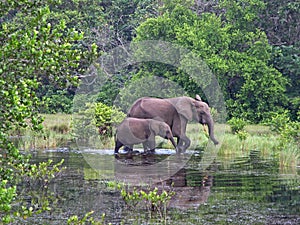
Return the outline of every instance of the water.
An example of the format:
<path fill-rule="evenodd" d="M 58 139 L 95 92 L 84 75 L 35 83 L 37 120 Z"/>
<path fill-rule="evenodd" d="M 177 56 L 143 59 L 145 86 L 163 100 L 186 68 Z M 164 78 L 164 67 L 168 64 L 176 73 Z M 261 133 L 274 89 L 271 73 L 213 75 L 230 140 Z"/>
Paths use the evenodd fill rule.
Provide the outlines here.
<path fill-rule="evenodd" d="M 170 201 L 167 213 L 164 217 L 153 214 L 150 219 L 149 211 L 140 207 L 133 208 L 127 207 L 118 190 L 107 187 L 107 181 L 125 177 L 126 174 L 117 174 L 112 150 L 99 151 L 89 150 L 84 155 L 79 152 L 62 149 L 58 150 L 38 152 L 33 155 L 33 161 L 37 162 L 46 160 L 50 158 L 57 162 L 64 158 L 64 165 L 66 169 L 49 185 L 49 192 L 53 197 L 53 210 L 23 221 L 18 221 L 19 224 L 67 224 L 67 218 L 75 214 L 81 217 L 87 212 L 94 211 L 93 218 L 102 219 L 102 214 L 105 213 L 105 222 L 115 224 L 246 224 L 300 224 L 300 168 L 294 168 L 288 172 L 280 168 L 276 158 L 264 159 L 260 157 L 260 153 L 253 151 L 241 158 L 216 158 L 205 171 L 200 165 L 202 154 L 189 155 L 189 162 L 175 174 L 173 170 L 169 170 L 175 157 L 168 161 L 169 155 L 174 153 L 167 151 L 162 151 L 157 154 L 153 155 L 127 157 L 123 156 L 117 162 L 134 170 L 135 166 L 144 164 L 145 171 L 137 171 L 126 176 L 127 181 L 139 180 L 146 175 L 148 166 L 164 159 L 165 166 L 164 171 L 169 171 L 169 178 L 155 185 L 160 189 L 171 190 L 176 193 Z"/>

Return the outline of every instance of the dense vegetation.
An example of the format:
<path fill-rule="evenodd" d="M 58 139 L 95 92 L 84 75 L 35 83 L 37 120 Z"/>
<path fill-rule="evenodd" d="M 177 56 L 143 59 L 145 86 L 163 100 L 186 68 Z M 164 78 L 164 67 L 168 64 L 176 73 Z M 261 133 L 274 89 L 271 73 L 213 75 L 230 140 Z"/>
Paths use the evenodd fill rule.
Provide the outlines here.
<path fill-rule="evenodd" d="M 23 129 L 42 130 L 40 113 L 72 112 L 72 102 L 78 82 L 88 76 L 85 72 L 97 57 L 118 46 L 123 46 L 130 41 L 137 42 L 143 40 L 162 40 L 182 46 L 205 61 L 216 76 L 222 89 L 225 99 L 229 118 L 241 117 L 253 123 L 273 121 L 279 120 L 282 126 L 274 129 L 287 139 L 292 134 L 298 144 L 299 127 L 300 107 L 300 49 L 300 16 L 300 3 L 296 1 L 263 0 L 249 0 L 235 1 L 223 0 L 191 1 L 117 0 L 113 1 L 69 0 L 62 1 L 56 0 L 9 0 L 0 2 L 0 96 L 1 100 L 0 113 L 0 207 L 2 222 L 10 222 L 12 215 L 12 203 L 18 194 L 16 186 L 21 177 L 33 178 L 38 177 L 43 180 L 38 172 L 45 171 L 51 162 L 39 165 L 30 165 L 27 158 L 21 154 L 10 138 L 21 133 Z M 189 78 L 180 66 L 176 68 L 152 62 L 148 62 L 125 68 L 102 85 L 96 100 L 111 106 L 122 87 L 130 84 L 130 80 L 136 80 L 145 76 L 151 77 L 156 76 L 166 78 L 177 83 L 190 95 L 202 92 L 198 84 Z M 14 216 L 27 216 L 35 211 L 46 209 L 47 205 L 36 205 L 35 209 L 17 205 Z M 50 175 L 57 173 L 57 164 L 49 171 Z"/>
<path fill-rule="evenodd" d="M 73 49 L 80 51 L 97 51 L 98 56 L 118 46 L 122 46 L 131 41 L 150 40 L 163 40 L 177 44 L 190 50 L 205 62 L 217 77 L 225 98 L 229 117 L 242 117 L 254 123 L 268 120 L 276 113 L 281 113 L 287 109 L 291 120 L 297 120 L 300 105 L 299 94 L 299 35 L 299 3 L 292 1 L 262 1 L 254 0 L 232 1 L 179 1 L 128 1 L 124 0 L 108 1 L 90 1 L 86 0 L 76 1 L 49 1 L 49 8 L 50 12 L 48 21 L 53 26 L 62 22 L 66 28 L 80 31 L 84 36 L 73 45 Z M 97 99 L 105 104 L 112 105 L 121 88 L 129 84 L 129 79 L 134 80 L 146 76 L 159 76 L 174 81 L 192 96 L 196 93 L 202 93 L 200 85 L 192 81 L 182 69 L 151 62 L 137 65 L 125 69 L 109 79 L 106 83 L 102 85 Z M 46 113 L 65 112 L 72 113 L 72 100 L 76 89 L 76 85 L 64 82 L 54 71 L 51 76 L 39 75 L 41 84 L 36 92 L 37 97 L 44 102 L 39 108 L 39 112 Z M 93 57 L 87 55 L 79 60 L 77 69 L 66 73 L 73 77 L 81 79 L 86 77 L 85 69 L 93 63 Z M 12 22 L 17 8 L 2 17 L 4 21 Z M 23 21 L 15 21 L 17 29 Z M 63 81 L 65 86 L 58 85 L 56 81 Z M 39 7 L 43 1 L 38 3 L 31 7 Z"/>
<path fill-rule="evenodd" d="M 89 7 L 84 6 L 85 1 L 79 1 L 80 9 L 80 23 L 74 24 L 74 16 L 68 24 L 85 32 L 85 37 L 80 46 L 96 43 L 99 53 L 104 52 L 131 41 L 150 40 L 163 40 L 180 45 L 190 50 L 207 63 L 210 68 L 217 77 L 225 97 L 229 117 L 243 117 L 255 123 L 268 120 L 276 113 L 281 113 L 287 109 L 293 121 L 297 119 L 300 105 L 299 92 L 299 29 L 299 3 L 288 1 L 284 3 L 273 1 L 222 1 L 218 4 L 214 1 L 197 1 L 166 1 L 159 4 L 155 1 L 132 1 L 118 1 L 97 3 L 91 2 Z M 121 87 L 127 85 L 129 79 L 136 79 L 146 76 L 156 76 L 163 77 L 176 82 L 180 85 L 192 96 L 196 93 L 202 93 L 200 85 L 190 80 L 180 67 L 176 68 L 151 62 L 140 64 L 122 71 L 103 85 L 98 100 L 110 105 L 118 94 Z M 41 96 L 46 96 L 51 107 L 43 108 L 44 112 L 64 111 L 69 112 L 71 102 L 67 103 L 66 98 L 72 98 L 73 93 L 70 87 L 66 90 L 52 90 L 48 88 L 46 93 L 41 93 Z M 70 3 L 74 7 L 70 7 L 65 3 L 58 7 L 58 13 L 66 7 L 71 15 L 77 15 L 75 5 Z M 61 97 L 59 102 L 57 96 Z"/>

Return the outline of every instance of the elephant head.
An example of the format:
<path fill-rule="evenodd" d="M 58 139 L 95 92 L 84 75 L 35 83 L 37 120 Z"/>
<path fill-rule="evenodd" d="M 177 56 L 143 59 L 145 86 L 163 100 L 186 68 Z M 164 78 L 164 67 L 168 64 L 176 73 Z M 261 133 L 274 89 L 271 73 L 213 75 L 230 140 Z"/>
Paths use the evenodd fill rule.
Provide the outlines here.
<path fill-rule="evenodd" d="M 150 124 L 150 128 L 153 132 L 155 135 L 159 135 L 159 136 L 164 138 L 170 140 L 173 146 L 177 149 L 177 146 L 173 137 L 172 131 L 171 130 L 168 124 L 164 122 L 156 120 L 152 120 Z"/>
<path fill-rule="evenodd" d="M 196 95 L 195 99 L 187 97 L 182 97 L 176 98 L 179 100 L 174 103 L 176 109 L 180 115 L 181 115 L 189 121 L 193 120 L 198 122 L 203 125 L 207 125 L 208 126 L 209 134 L 210 138 L 216 146 L 219 143 L 214 136 L 214 122 L 208 104 L 202 101 L 199 95 Z"/>

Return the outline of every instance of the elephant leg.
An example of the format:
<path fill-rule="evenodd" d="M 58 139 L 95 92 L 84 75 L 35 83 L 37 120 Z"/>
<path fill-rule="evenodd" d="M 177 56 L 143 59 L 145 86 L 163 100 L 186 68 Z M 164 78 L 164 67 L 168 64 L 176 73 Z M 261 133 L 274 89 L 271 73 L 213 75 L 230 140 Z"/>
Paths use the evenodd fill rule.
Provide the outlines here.
<path fill-rule="evenodd" d="M 115 142 L 115 148 L 114 153 L 117 154 L 118 154 L 119 149 L 124 145 L 118 140 Z"/>
<path fill-rule="evenodd" d="M 145 154 L 149 154 L 154 152 L 155 150 L 155 148 L 151 147 L 152 145 L 148 142 L 150 141 L 146 141 L 143 143 L 144 153 Z"/>
<path fill-rule="evenodd" d="M 189 138 L 186 136 L 180 136 L 182 137 L 178 138 L 177 143 L 178 141 L 177 146 L 179 153 L 184 152 L 185 152 L 188 147 L 189 147 L 191 142 Z"/>
<path fill-rule="evenodd" d="M 178 138 L 177 141 L 177 145 L 178 153 L 179 153 L 183 152 L 184 148 L 184 143 L 182 139 Z"/>
<path fill-rule="evenodd" d="M 124 146 L 124 149 L 122 149 L 126 152 L 130 152 L 133 151 L 133 146 L 129 147 L 130 146 Z"/>
<path fill-rule="evenodd" d="M 150 147 L 148 141 L 146 141 L 141 144 L 143 144 L 144 152 L 147 152 L 148 151 Z"/>
<path fill-rule="evenodd" d="M 133 151 L 133 145 L 126 145 L 125 148 L 127 149 L 127 153 L 132 153 Z"/>
<path fill-rule="evenodd" d="M 155 146 L 156 148 L 155 140 L 155 136 L 153 135 L 151 135 L 145 143 L 148 147 L 149 148 L 149 152 L 153 152 L 151 153 L 155 152 Z"/>

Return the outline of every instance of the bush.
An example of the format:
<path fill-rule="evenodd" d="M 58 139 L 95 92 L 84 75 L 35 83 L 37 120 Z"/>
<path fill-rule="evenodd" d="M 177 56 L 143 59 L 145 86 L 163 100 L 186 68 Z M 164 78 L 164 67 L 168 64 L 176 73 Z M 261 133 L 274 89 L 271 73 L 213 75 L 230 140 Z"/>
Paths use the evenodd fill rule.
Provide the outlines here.
<path fill-rule="evenodd" d="M 95 115 L 94 114 L 95 124 L 96 126 L 100 135 L 107 137 L 111 137 L 112 135 L 112 127 L 117 124 L 118 124 L 125 118 L 125 114 L 117 109 L 116 107 L 112 106 L 108 106 L 100 102 L 96 103 L 91 107 L 94 107 L 94 111 Z"/>
<path fill-rule="evenodd" d="M 234 118 L 231 118 L 228 122 L 229 126 L 230 125 L 232 133 L 235 134 L 236 134 L 244 130 L 244 129 L 247 124 L 247 122 L 243 119 L 232 117 Z"/>
<path fill-rule="evenodd" d="M 73 120 L 73 129 L 75 137 L 80 139 L 87 140 L 91 137 L 100 135 L 101 138 L 107 138 L 112 137 L 112 130 L 113 126 L 120 123 L 124 119 L 126 115 L 114 106 L 108 106 L 100 102 L 94 103 L 90 104 L 90 103 L 86 105 L 87 109 L 76 114 Z"/>
<path fill-rule="evenodd" d="M 288 147 L 286 146 L 293 145 L 299 148 L 300 144 L 300 122 L 297 122 L 291 121 L 287 110 L 283 113 L 279 114 L 279 113 L 274 115 L 269 123 L 270 127 L 270 129 L 278 134 L 279 134 L 281 143 L 279 147 L 281 148 L 279 149 L 284 149 Z"/>
<path fill-rule="evenodd" d="M 279 134 L 284 130 L 285 130 L 288 123 L 290 123 L 290 119 L 288 115 L 288 111 L 284 111 L 283 113 L 276 113 L 273 115 L 268 123 L 269 127 L 270 125 L 270 130 L 275 132 Z"/>

